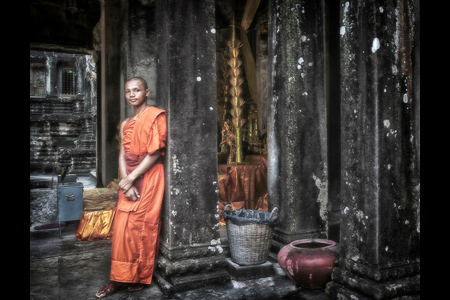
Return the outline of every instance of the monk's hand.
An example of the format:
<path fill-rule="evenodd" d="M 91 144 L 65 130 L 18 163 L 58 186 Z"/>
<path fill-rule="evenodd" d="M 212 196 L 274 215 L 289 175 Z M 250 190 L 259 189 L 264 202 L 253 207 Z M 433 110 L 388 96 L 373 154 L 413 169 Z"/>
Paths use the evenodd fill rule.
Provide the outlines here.
<path fill-rule="evenodd" d="M 130 201 L 135 201 L 139 200 L 140 196 L 139 192 L 137 188 L 133 186 L 132 186 L 126 191 L 128 192 L 124 193 L 125 197 Z"/>
<path fill-rule="evenodd" d="M 118 185 L 120 189 L 121 189 L 124 194 L 126 194 L 132 186 L 133 182 L 132 178 L 131 180 L 128 176 L 126 177 L 121 179 Z"/>

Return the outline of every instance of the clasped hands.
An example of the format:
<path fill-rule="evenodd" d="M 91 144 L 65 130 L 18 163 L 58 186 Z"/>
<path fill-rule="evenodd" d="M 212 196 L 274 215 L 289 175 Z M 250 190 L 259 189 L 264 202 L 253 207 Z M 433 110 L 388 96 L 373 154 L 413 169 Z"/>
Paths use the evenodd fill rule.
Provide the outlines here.
<path fill-rule="evenodd" d="M 131 201 L 135 201 L 139 200 L 140 196 L 138 189 L 133 185 L 133 180 L 131 179 L 127 176 L 127 177 L 121 179 L 118 185 L 127 199 Z"/>

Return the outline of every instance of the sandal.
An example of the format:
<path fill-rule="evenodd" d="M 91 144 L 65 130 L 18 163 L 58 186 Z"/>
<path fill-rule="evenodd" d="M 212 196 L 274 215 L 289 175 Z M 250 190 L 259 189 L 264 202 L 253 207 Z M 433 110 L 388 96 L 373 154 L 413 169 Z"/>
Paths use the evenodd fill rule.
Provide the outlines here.
<path fill-rule="evenodd" d="M 119 283 L 115 282 L 111 282 L 103 288 L 98 291 L 97 292 L 95 295 L 97 298 L 103 298 L 109 296 L 118 291 L 125 288 L 126 286 L 126 285 Z M 104 294 L 104 295 L 101 294 L 105 293 Z"/>
<path fill-rule="evenodd" d="M 143 289 L 145 285 L 140 283 L 129 283 L 127 288 L 129 292 L 131 292 L 138 291 Z"/>

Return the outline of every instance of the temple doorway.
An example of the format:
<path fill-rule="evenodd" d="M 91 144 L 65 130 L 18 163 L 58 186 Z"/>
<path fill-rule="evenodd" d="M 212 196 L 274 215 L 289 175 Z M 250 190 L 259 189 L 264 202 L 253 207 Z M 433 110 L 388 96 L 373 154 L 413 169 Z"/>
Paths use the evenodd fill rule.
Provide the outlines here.
<path fill-rule="evenodd" d="M 267 49 L 268 17 L 268 1 L 217 1 L 216 3 L 216 57 L 218 124 L 217 132 L 218 140 L 218 180 L 219 206 L 221 237 L 226 237 L 226 223 L 222 215 L 224 208 L 231 209 L 247 209 L 268 211 L 267 170 L 267 111 L 268 53 Z"/>

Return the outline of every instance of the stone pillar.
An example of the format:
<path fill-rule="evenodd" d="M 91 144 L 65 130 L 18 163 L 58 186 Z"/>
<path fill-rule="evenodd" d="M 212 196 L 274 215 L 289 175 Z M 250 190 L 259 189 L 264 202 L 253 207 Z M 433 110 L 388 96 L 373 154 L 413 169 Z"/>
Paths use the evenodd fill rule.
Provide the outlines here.
<path fill-rule="evenodd" d="M 100 82 L 101 97 L 100 106 L 98 110 L 101 114 L 98 134 L 99 152 L 100 157 L 98 162 L 97 171 L 97 175 L 100 180 L 100 185 L 105 186 L 118 176 L 118 142 L 116 138 L 117 128 L 120 122 L 120 103 L 124 96 L 120 92 L 120 24 L 120 0 L 113 0 L 109 1 L 101 0 L 101 38 L 102 42 L 101 57 L 101 71 Z"/>
<path fill-rule="evenodd" d="M 220 241 L 218 205 L 217 164 L 217 102 L 216 93 L 215 4 L 213 0 L 191 1 L 161 0 L 156 3 L 157 14 L 158 38 L 156 42 L 158 46 L 158 100 L 167 112 L 168 138 L 165 162 L 166 181 L 165 196 L 163 204 L 160 252 L 155 278 L 164 291 L 179 291 L 229 280 L 229 275 L 224 269 L 226 263 Z"/>
<path fill-rule="evenodd" d="M 84 86 L 86 75 L 86 67 L 87 69 L 86 62 L 86 57 L 81 55 L 76 55 L 77 59 L 75 61 L 75 67 L 77 76 L 76 77 L 77 81 L 76 83 L 76 87 L 77 95 L 80 95 L 84 97 L 82 98 L 86 98 L 85 89 L 85 84 Z"/>
<path fill-rule="evenodd" d="M 123 78 L 121 78 L 121 90 L 124 95 L 124 84 L 128 78 L 137 76 L 145 79 L 151 92 L 147 100 L 148 105 L 158 105 L 156 89 L 156 69 L 158 45 L 156 42 L 157 38 L 156 33 L 156 17 L 155 15 L 156 5 L 155 1 L 147 1 L 131 0 L 129 1 L 122 1 L 122 16 L 124 24 L 123 28 L 122 51 L 122 66 L 121 64 Z M 134 114 L 133 108 L 124 101 L 125 111 L 124 117 Z"/>
<path fill-rule="evenodd" d="M 267 22 L 263 23 L 257 27 L 256 46 L 256 55 L 255 62 L 256 66 L 257 82 L 258 104 L 257 111 L 258 109 L 258 130 L 260 135 L 266 134 L 267 130 L 267 107 L 268 103 L 267 99 L 268 91 L 268 42 L 267 38 L 268 36 L 268 26 Z"/>
<path fill-rule="evenodd" d="M 55 97 L 57 96 L 58 76 L 58 74 L 56 66 L 57 62 L 57 58 L 56 57 L 52 55 L 48 55 L 45 62 L 46 68 L 46 96 L 50 96 Z"/>
<path fill-rule="evenodd" d="M 309 237 L 324 238 L 327 232 L 327 147 L 326 102 L 324 92 L 324 54 L 323 31 L 323 8 L 320 1 L 310 0 L 274 0 L 269 3 L 269 61 L 268 150 L 268 175 L 269 211 L 275 206 L 279 206 L 279 215 L 281 223 L 274 231 L 273 252 L 277 253 L 282 246 L 295 240 Z"/>
<path fill-rule="evenodd" d="M 341 253 L 339 266 L 333 270 L 332 281 L 327 286 L 327 293 L 335 295 L 340 299 L 391 299 L 407 295 L 408 299 L 418 299 L 420 287 L 420 190 L 419 89 L 419 1 L 374 1 L 362 3 L 356 0 L 341 2 L 341 102 L 341 166 Z"/>
<path fill-rule="evenodd" d="M 327 103 L 327 112 L 328 168 L 328 197 L 329 201 L 328 206 L 328 239 L 338 242 L 340 241 L 339 235 L 340 217 L 340 173 L 341 169 L 340 162 L 340 134 L 341 136 L 340 122 L 340 35 L 339 31 L 340 23 L 339 9 L 340 5 L 339 1 L 331 0 L 324 0 L 325 11 L 324 15 L 325 39 L 325 66 L 326 71 L 325 80 L 325 87 Z"/>

